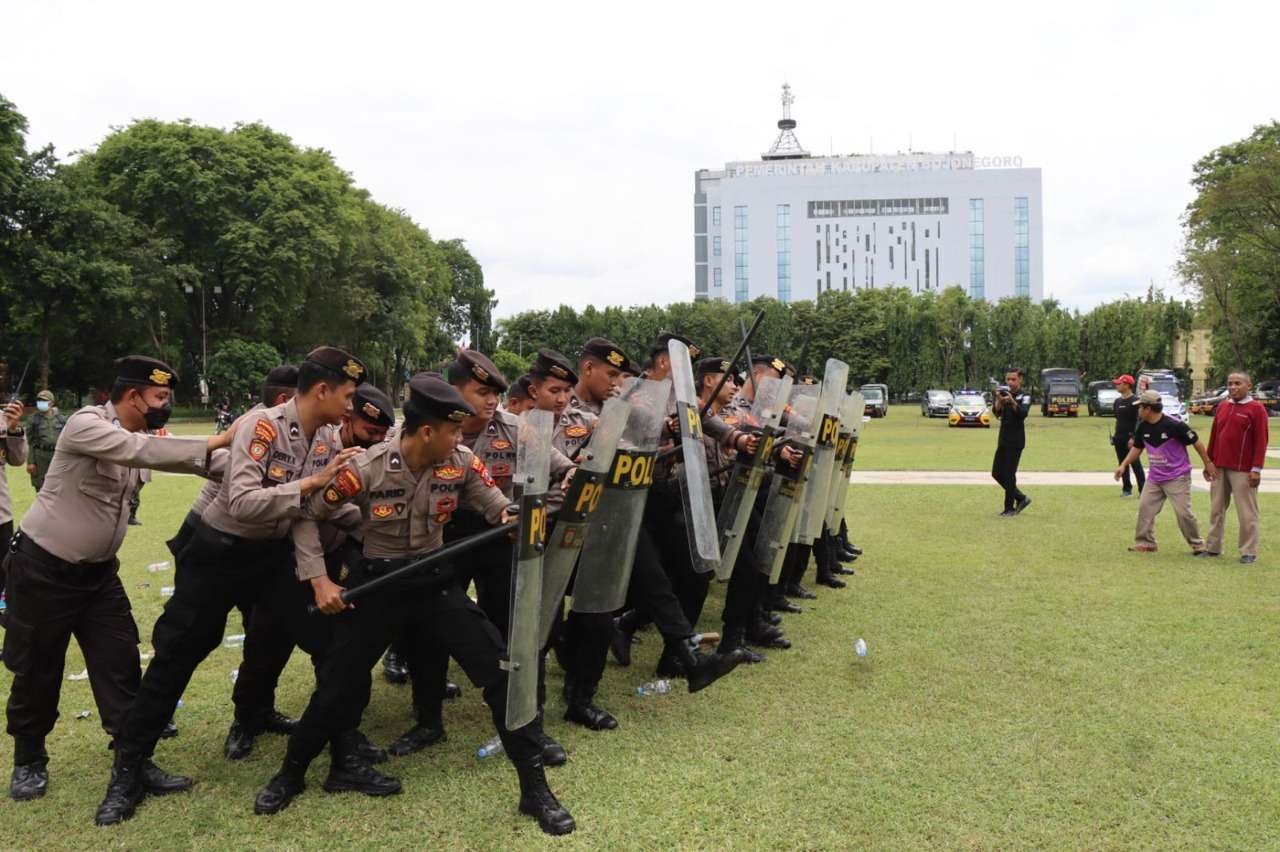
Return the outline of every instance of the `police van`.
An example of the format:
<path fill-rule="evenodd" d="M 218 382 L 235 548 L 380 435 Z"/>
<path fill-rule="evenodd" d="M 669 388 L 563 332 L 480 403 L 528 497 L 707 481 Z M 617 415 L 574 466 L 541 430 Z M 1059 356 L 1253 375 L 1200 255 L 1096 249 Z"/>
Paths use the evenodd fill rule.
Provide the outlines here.
<path fill-rule="evenodd" d="M 1051 417 L 1060 414 L 1070 417 L 1077 417 L 1082 395 L 1080 375 L 1078 371 L 1070 368 L 1047 368 L 1041 371 L 1041 385 L 1042 399 L 1041 408 L 1042 416 Z"/>

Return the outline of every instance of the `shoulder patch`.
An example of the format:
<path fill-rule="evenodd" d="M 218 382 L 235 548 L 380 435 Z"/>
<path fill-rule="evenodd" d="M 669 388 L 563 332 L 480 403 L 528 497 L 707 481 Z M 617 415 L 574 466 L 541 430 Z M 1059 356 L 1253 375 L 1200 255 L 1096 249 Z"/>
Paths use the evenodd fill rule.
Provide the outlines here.
<path fill-rule="evenodd" d="M 323 495 L 324 502 L 330 505 L 335 505 L 360 493 L 363 489 L 363 484 L 359 476 L 354 469 L 349 466 L 343 468 L 326 488 Z"/>
<path fill-rule="evenodd" d="M 483 462 L 479 457 L 473 456 L 470 466 L 480 477 L 486 486 L 494 487 L 495 483 L 492 476 Z"/>
<path fill-rule="evenodd" d="M 269 448 L 268 442 L 259 437 L 255 437 L 250 443 L 248 451 L 251 458 L 255 461 L 262 461 L 267 455 Z"/>
<path fill-rule="evenodd" d="M 254 433 L 255 439 L 259 439 L 267 443 L 273 442 L 278 434 L 275 426 L 265 419 L 258 419 L 255 424 L 254 429 Z"/>

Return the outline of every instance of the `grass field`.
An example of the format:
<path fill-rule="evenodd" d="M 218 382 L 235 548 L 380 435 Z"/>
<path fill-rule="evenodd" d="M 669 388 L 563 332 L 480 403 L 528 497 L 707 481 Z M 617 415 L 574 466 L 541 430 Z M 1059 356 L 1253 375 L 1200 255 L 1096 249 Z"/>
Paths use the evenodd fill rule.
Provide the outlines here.
<path fill-rule="evenodd" d="M 0 848 L 44 848 L 519 848 L 1256 848 L 1273 846 L 1280 813 L 1278 561 L 1271 551 L 1248 569 L 1225 557 L 1207 564 L 1186 556 L 1169 513 L 1160 519 L 1161 552 L 1151 556 L 1128 554 L 1135 504 L 1101 488 L 1037 489 L 1033 508 L 1013 521 L 999 519 L 995 486 L 864 486 L 849 495 L 854 536 L 867 550 L 849 589 L 829 591 L 785 625 L 796 646 L 697 695 L 637 698 L 632 689 L 651 677 L 660 642 L 647 633 L 631 670 L 609 665 L 601 700 L 622 722 L 617 732 L 593 733 L 560 722 L 560 671 L 551 665 L 549 728 L 571 751 L 568 766 L 549 771 L 553 786 L 575 814 L 580 828 L 570 839 L 550 840 L 514 810 L 517 783 L 504 758 L 476 761 L 473 749 L 491 734 L 476 689 L 446 708 L 449 742 L 383 767 L 404 778 L 406 793 L 386 800 L 326 795 L 319 788 L 327 758 L 317 760 L 307 792 L 277 818 L 252 816 L 252 795 L 279 764 L 284 740 L 264 737 L 252 758 L 232 765 L 220 756 L 238 650 L 220 649 L 199 670 L 176 716 L 182 735 L 160 745 L 161 765 L 199 778 L 191 794 L 147 801 L 131 823 L 102 831 L 91 824 L 111 764 L 87 681 L 64 682 L 61 717 L 50 740 L 52 781 L 49 796 L 35 803 L 0 802 Z M 162 542 L 177 528 L 197 485 L 194 479 L 159 475 L 143 494 L 142 527 L 131 530 L 120 558 L 146 648 L 171 573 L 148 574 L 144 564 L 168 558 Z M 408 690 L 378 681 L 364 728 L 376 741 L 389 741 L 409 723 Z M 869 425 L 859 462 L 870 463 L 883 436 L 938 427 L 937 441 L 989 440 L 895 412 Z M 307 699 L 311 674 L 300 656 L 286 674 L 278 704 L 296 714 Z M 1063 423 L 1062 435 L 1093 424 L 1033 420 L 1032 445 Z M 25 475 L 9 471 L 20 515 L 31 497 Z M 1265 535 L 1280 508 L 1280 495 L 1261 495 Z M 722 589 L 715 588 L 703 626 L 714 630 Z M 850 648 L 859 635 L 869 643 L 870 655 L 858 660 Z M 66 673 L 84 667 L 74 643 Z M 2 738 L 0 764 L 9 768 L 11 741 Z M 1196 511 L 1207 520 L 1207 496 L 1197 494 Z M 226 633 L 242 632 L 234 615 Z"/>
<path fill-rule="evenodd" d="M 990 429 L 949 427 L 946 418 L 922 418 L 917 405 L 895 405 L 890 408 L 889 416 L 863 423 L 858 456 L 858 468 L 874 470 L 989 470 L 1000 421 L 994 420 Z M 1027 446 L 1020 465 L 1021 470 L 1050 471 L 1106 471 L 1114 468 L 1116 461 L 1109 443 L 1115 421 L 1111 417 L 1045 418 L 1035 408 L 1027 420 Z M 1192 416 L 1192 426 L 1203 431 L 1203 440 L 1207 441 L 1211 417 Z M 1280 444 L 1280 427 L 1274 427 L 1273 443 Z"/>

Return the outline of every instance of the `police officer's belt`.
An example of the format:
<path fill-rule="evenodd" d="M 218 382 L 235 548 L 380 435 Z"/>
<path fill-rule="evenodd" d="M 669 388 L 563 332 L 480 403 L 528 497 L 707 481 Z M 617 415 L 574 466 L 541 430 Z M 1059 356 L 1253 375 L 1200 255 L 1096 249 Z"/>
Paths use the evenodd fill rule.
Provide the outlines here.
<path fill-rule="evenodd" d="M 117 564 L 117 559 L 112 559 L 99 562 L 83 562 L 75 563 L 64 560 L 54 555 L 38 545 L 35 541 L 20 530 L 11 539 L 11 549 L 51 567 L 84 569 L 94 571 L 113 570 Z"/>

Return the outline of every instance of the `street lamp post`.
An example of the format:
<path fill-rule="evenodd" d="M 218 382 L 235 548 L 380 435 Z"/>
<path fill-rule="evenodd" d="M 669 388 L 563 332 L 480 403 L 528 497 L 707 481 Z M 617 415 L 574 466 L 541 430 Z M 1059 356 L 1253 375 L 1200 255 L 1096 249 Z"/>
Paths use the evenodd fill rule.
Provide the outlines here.
<path fill-rule="evenodd" d="M 207 375 L 207 317 L 205 293 L 203 279 L 199 281 L 201 309 L 201 335 L 202 341 L 201 364 L 201 383 L 205 382 Z M 223 289 L 219 284 L 212 287 L 215 297 L 221 295 Z M 188 294 L 194 293 L 194 287 L 188 283 L 184 287 L 184 292 Z"/>

